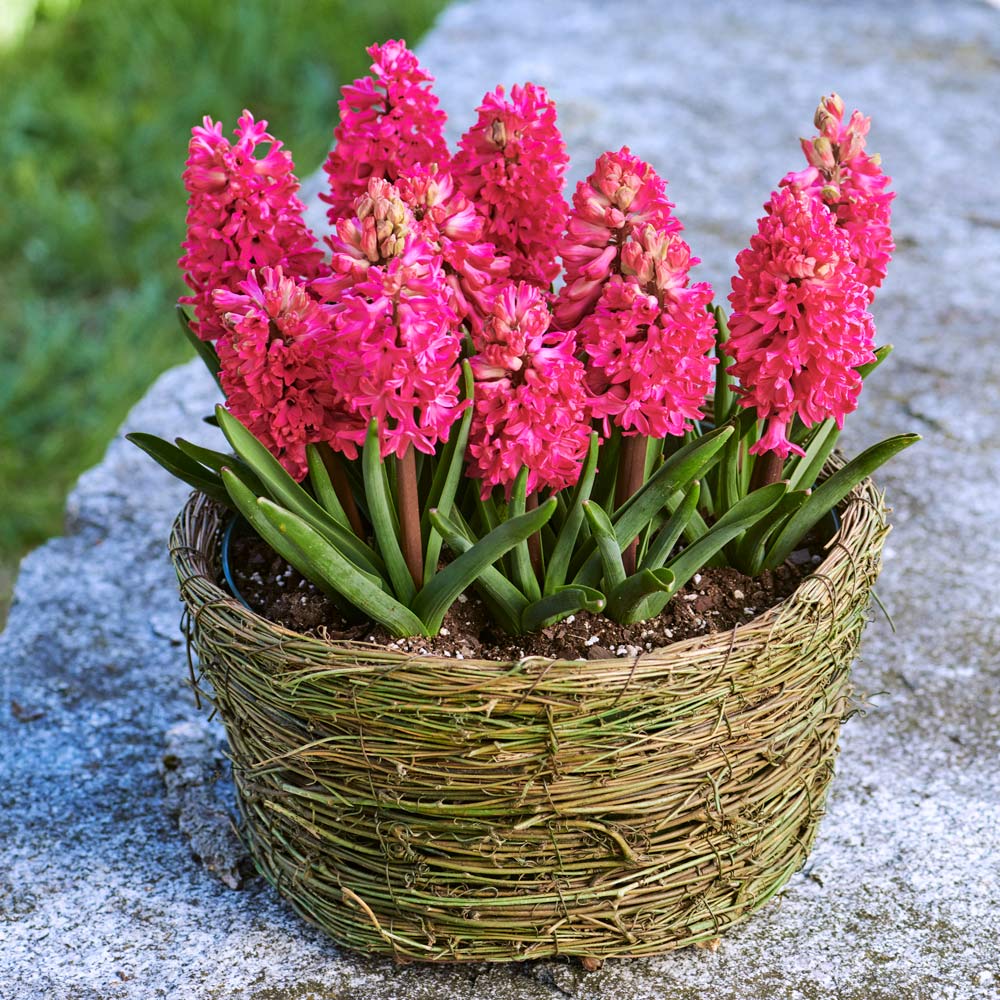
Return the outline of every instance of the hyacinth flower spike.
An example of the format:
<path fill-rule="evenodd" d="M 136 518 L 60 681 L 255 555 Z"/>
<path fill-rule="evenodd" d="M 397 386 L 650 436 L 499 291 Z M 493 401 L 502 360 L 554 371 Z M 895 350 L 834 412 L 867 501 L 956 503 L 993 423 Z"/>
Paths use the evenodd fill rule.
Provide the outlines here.
<path fill-rule="evenodd" d="M 433 456 L 469 403 L 459 399 L 461 337 L 441 259 L 421 237 L 394 187 L 374 177 L 358 202 L 355 220 L 338 226 L 341 250 L 334 254 L 335 277 L 328 286 L 319 281 L 320 292 L 331 296 L 334 337 L 329 373 L 332 386 L 358 420 L 357 429 L 349 428 L 332 445 L 354 459 L 376 419 L 380 430 L 379 459 L 395 458 L 399 495 L 400 530 L 404 554 L 415 587 L 424 580 L 415 451 Z"/>
<path fill-rule="evenodd" d="M 215 342 L 229 332 L 215 304 L 215 292 L 223 288 L 238 294 L 251 269 L 280 267 L 286 276 L 310 280 L 323 272 L 322 253 L 303 219 L 304 206 L 297 196 L 299 185 L 291 156 L 267 129 L 267 121 L 257 121 L 245 110 L 235 129 L 235 143 L 225 139 L 221 125 L 206 117 L 202 125 L 193 128 L 183 180 L 188 194 L 187 233 L 179 263 L 192 294 L 181 298 L 180 303 L 194 306 L 195 318 L 190 328 L 203 342 Z M 261 146 L 269 147 L 264 155 L 256 155 Z"/>
<path fill-rule="evenodd" d="M 620 508 L 637 490 L 646 477 L 648 440 L 683 435 L 702 416 L 701 408 L 712 385 L 714 324 L 707 310 L 713 294 L 709 284 L 690 281 L 690 269 L 698 262 L 679 233 L 680 227 L 664 194 L 664 183 L 649 166 L 625 150 L 601 156 L 592 175 L 578 186 L 561 253 L 567 264 L 567 282 L 556 303 L 555 315 L 563 326 L 579 322 L 578 336 L 588 364 L 587 380 L 593 415 L 601 422 L 606 438 L 614 429 L 622 436 L 614 505 Z M 624 557 L 627 571 L 635 569 L 635 545 L 629 545 Z"/>
<path fill-rule="evenodd" d="M 869 122 L 856 111 L 845 127 L 843 102 L 835 95 L 820 102 L 815 121 L 822 134 L 801 143 L 811 166 L 801 172 L 787 175 L 767 203 L 749 247 L 740 252 L 729 298 L 732 309 L 723 351 L 730 360 L 726 378 L 738 380 L 736 402 L 763 422 L 763 433 L 746 448 L 746 462 L 754 456 L 751 490 L 785 479 L 793 491 L 771 529 L 770 540 L 759 533 L 747 539 L 732 556 L 737 565 L 752 574 L 779 564 L 808 530 L 862 478 L 918 437 L 901 434 L 869 449 L 813 492 L 811 487 L 835 445 L 846 416 L 856 408 L 863 381 L 888 355 L 890 348 L 874 349 L 874 321 L 868 309 L 891 254 L 888 179 L 881 171 L 878 159 L 863 152 Z"/>
<path fill-rule="evenodd" d="M 558 275 L 557 242 L 565 223 L 567 207 L 562 195 L 563 179 L 569 158 L 556 123 L 556 108 L 543 88 L 530 83 L 512 88 L 508 99 L 502 86 L 484 96 L 475 124 L 461 138 L 451 169 L 464 194 L 474 202 L 485 221 L 484 237 L 510 260 L 510 277 L 516 280 L 525 280 L 547 290 Z"/>
<path fill-rule="evenodd" d="M 371 74 L 344 87 L 339 106 L 341 120 L 334 132 L 336 142 L 324 166 L 330 189 L 319 197 L 329 204 L 328 217 L 331 224 L 351 214 L 358 197 L 365 193 L 372 178 L 395 182 L 402 174 L 422 164 L 449 162 L 449 155 L 443 133 L 446 116 L 431 88 L 433 80 L 403 41 L 391 40 L 366 50 L 372 59 Z"/>

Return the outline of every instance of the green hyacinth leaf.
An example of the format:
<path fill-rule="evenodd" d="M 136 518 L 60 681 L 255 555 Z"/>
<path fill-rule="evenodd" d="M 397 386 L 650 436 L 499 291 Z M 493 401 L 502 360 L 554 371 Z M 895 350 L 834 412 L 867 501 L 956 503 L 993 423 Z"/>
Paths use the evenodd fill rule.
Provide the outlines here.
<path fill-rule="evenodd" d="M 223 468 L 220 474 L 234 506 L 252 528 L 270 548 L 325 594 L 339 602 L 340 596 L 318 569 L 311 564 L 307 556 L 291 542 L 289 538 L 280 532 L 264 514 L 258 504 L 258 497 L 230 468 Z"/>
<path fill-rule="evenodd" d="M 426 625 L 429 634 L 436 634 L 448 610 L 461 593 L 469 587 L 489 567 L 514 547 L 534 533 L 551 517 L 556 505 L 553 497 L 536 509 L 505 521 L 440 571 L 418 593 L 413 603 L 413 611 Z"/>
<path fill-rule="evenodd" d="M 614 514 L 613 523 L 624 548 L 666 504 L 668 498 L 695 480 L 703 477 L 718 460 L 720 452 L 735 431 L 731 424 L 710 432 L 686 445 L 670 456 L 647 483 Z"/>
<path fill-rule="evenodd" d="M 599 560 L 603 575 L 605 590 L 611 592 L 626 580 L 627 576 L 622 557 L 622 546 L 616 534 L 614 526 L 605 511 L 593 501 L 587 500 L 582 505 L 597 547 L 596 555 Z"/>
<path fill-rule="evenodd" d="M 380 437 L 377 418 L 373 418 L 369 423 L 362 454 L 362 464 L 366 497 L 376 544 L 384 560 L 395 594 L 404 605 L 411 606 L 416 593 L 414 582 L 403 555 L 397 532 L 398 519 L 387 486 L 380 450 Z"/>
<path fill-rule="evenodd" d="M 707 564 L 708 560 L 732 540 L 751 528 L 775 508 L 787 492 L 787 484 L 775 483 L 754 491 L 736 504 L 715 523 L 702 538 L 686 547 L 681 553 L 666 564 L 675 576 L 677 589 L 685 585 L 692 576 Z"/>
<path fill-rule="evenodd" d="M 379 576 L 383 574 L 385 566 L 380 556 L 369 546 L 340 524 L 292 478 L 276 458 L 243 424 L 220 405 L 216 407 L 216 416 L 223 432 L 236 453 L 258 476 L 271 498 L 302 518 L 333 544 L 359 568 Z"/>
<path fill-rule="evenodd" d="M 797 490 L 787 492 L 767 517 L 760 520 L 745 532 L 743 538 L 739 540 L 736 555 L 729 563 L 748 576 L 754 577 L 761 573 L 768 539 L 774 536 L 805 502 L 809 495 L 809 490 Z"/>
<path fill-rule="evenodd" d="M 330 474 L 319 448 L 311 443 L 306 446 L 306 456 L 309 473 L 309 480 L 320 504 L 333 519 L 348 531 L 352 530 L 349 520 L 333 485 Z"/>
<path fill-rule="evenodd" d="M 713 414 L 715 426 L 720 428 L 732 416 L 737 404 L 736 394 L 732 390 L 732 379 L 727 370 L 734 361 L 723 351 L 723 346 L 729 339 L 729 328 L 724 310 L 720 307 L 710 307 L 709 311 L 713 316 L 716 327 L 716 347 L 715 354 L 718 360 L 718 364 L 715 369 L 715 385 L 713 395 Z"/>
<path fill-rule="evenodd" d="M 533 602 L 525 608 L 521 618 L 521 632 L 533 632 L 553 625 L 573 614 L 584 611 L 596 614 L 602 612 L 607 605 L 603 594 L 593 588 L 566 586 Z"/>
<path fill-rule="evenodd" d="M 653 617 L 661 611 L 671 596 L 683 587 L 692 576 L 707 565 L 727 544 L 767 516 L 785 495 L 787 488 L 784 483 L 776 483 L 754 491 L 736 504 L 714 524 L 696 541 L 689 544 L 676 556 L 668 562 L 665 568 L 670 570 L 674 576 L 673 591 L 668 594 L 654 594 L 647 598 L 632 620 L 638 621 Z"/>
<path fill-rule="evenodd" d="M 185 336 L 207 368 L 218 386 L 222 388 L 220 375 L 221 365 L 216 351 L 211 343 L 201 340 L 194 332 L 190 325 L 191 321 L 183 307 L 179 305 L 175 309 Z"/>
<path fill-rule="evenodd" d="M 554 594 L 565 582 L 570 563 L 584 519 L 583 503 L 589 500 L 595 479 L 599 452 L 599 435 L 594 431 L 591 436 L 589 449 L 581 471 L 580 477 L 574 490 L 567 514 L 547 564 L 544 588 L 545 594 Z"/>
<path fill-rule="evenodd" d="M 665 603 L 677 589 L 674 573 L 667 569 L 662 568 L 654 570 L 644 569 L 624 580 L 608 597 L 606 616 L 622 624 L 633 624 L 650 616 L 643 614 L 649 598 L 661 595 Z"/>
<path fill-rule="evenodd" d="M 541 590 L 531 561 L 527 538 L 512 547 L 510 558 L 515 582 L 530 602 L 541 598 Z M 508 508 L 508 518 L 512 519 L 524 514 L 526 507 L 526 490 L 529 471 L 526 467 L 522 467 L 514 483 Z"/>
<path fill-rule="evenodd" d="M 197 445 L 179 437 L 174 440 L 177 447 L 191 458 L 210 469 L 218 475 L 221 475 L 221 469 L 225 467 L 237 472 L 240 477 L 248 486 L 252 490 L 257 490 L 257 496 L 264 492 L 261 482 L 247 464 L 234 454 L 228 454 Z"/>
<path fill-rule="evenodd" d="M 922 439 L 916 434 L 901 434 L 885 440 L 867 449 L 817 487 L 782 529 L 770 547 L 763 563 L 763 569 L 775 569 L 787 559 L 810 530 L 860 483 L 887 461 L 903 450 Z"/>
<path fill-rule="evenodd" d="M 880 347 L 875 350 L 875 359 L 871 362 L 861 365 L 856 369 L 863 379 L 865 379 L 881 366 L 894 350 L 893 345 L 889 344 Z"/>
<path fill-rule="evenodd" d="M 528 603 L 523 593 L 494 566 L 486 566 L 473 584 L 499 620 L 505 631 L 512 634 L 519 632 L 522 614 Z M 452 512 L 454 520 L 433 509 L 429 515 L 431 523 L 451 550 L 458 556 L 470 550 L 477 541 L 462 521 L 456 507 Z"/>
<path fill-rule="evenodd" d="M 265 498 L 260 498 L 257 503 L 267 520 L 305 556 L 311 569 L 344 598 L 374 621 L 380 622 L 396 637 L 431 634 L 417 615 L 386 592 L 367 574 L 359 571 L 357 566 L 304 519 Z"/>
<path fill-rule="evenodd" d="M 696 481 L 688 487 L 681 502 L 651 542 L 645 554 L 641 568 L 653 570 L 659 569 L 669 557 L 696 511 L 700 495 L 700 483 Z"/>
<path fill-rule="evenodd" d="M 789 488 L 794 490 L 811 488 L 836 445 L 841 433 L 832 417 L 819 425 L 805 449 L 805 456 L 800 456 L 791 465 L 788 477 Z"/>
<path fill-rule="evenodd" d="M 232 508 L 233 505 L 219 476 L 214 472 L 186 454 L 174 444 L 150 434 L 135 432 L 126 435 L 126 439 L 138 447 L 152 458 L 169 473 L 214 500 Z"/>
<path fill-rule="evenodd" d="M 465 465 L 466 452 L 473 413 L 474 378 L 468 360 L 462 360 L 462 399 L 469 402 L 457 426 L 453 426 L 436 467 L 425 509 L 422 526 L 422 534 L 425 539 L 424 580 L 425 585 L 437 571 L 442 541 L 442 536 L 432 529 L 428 511 L 435 509 L 445 516 L 450 513 Z"/>
<path fill-rule="evenodd" d="M 620 552 L 639 534 L 652 519 L 665 508 L 669 509 L 671 499 L 693 481 L 702 477 L 712 467 L 725 443 L 734 432 L 733 425 L 727 425 L 683 446 L 666 460 L 651 479 L 626 503 L 616 512 L 612 521 Z M 602 558 L 596 551 L 589 555 L 572 582 L 594 587 L 600 580 Z M 614 584 L 608 583 L 609 590 L 622 581 L 617 579 Z M 593 522 L 588 519 L 593 532 Z M 694 523 L 693 516 L 688 523 Z"/>

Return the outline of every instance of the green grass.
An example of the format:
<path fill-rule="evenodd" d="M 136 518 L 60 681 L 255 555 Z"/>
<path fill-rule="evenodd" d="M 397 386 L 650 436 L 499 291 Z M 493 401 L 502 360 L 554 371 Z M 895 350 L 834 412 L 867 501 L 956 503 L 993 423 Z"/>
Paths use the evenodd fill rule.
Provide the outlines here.
<path fill-rule="evenodd" d="M 63 16 L 40 20 L 14 49 L 0 54 L 0 119 L 5 125 L 4 155 L 0 158 L 0 441 L 0 570 L 59 529 L 65 494 L 79 473 L 97 460 L 127 410 L 160 371 L 190 355 L 178 332 L 172 306 L 184 289 L 176 265 L 184 226 L 185 196 L 180 179 L 191 126 L 208 113 L 231 129 L 244 106 L 264 119 L 293 152 L 300 177 L 315 169 L 330 144 L 340 84 L 367 71 L 365 44 L 390 37 L 404 37 L 412 44 L 429 25 L 445 0 L 314 0 L 300 4 L 242 0 L 212 5 L 199 0 L 86 0 Z"/>

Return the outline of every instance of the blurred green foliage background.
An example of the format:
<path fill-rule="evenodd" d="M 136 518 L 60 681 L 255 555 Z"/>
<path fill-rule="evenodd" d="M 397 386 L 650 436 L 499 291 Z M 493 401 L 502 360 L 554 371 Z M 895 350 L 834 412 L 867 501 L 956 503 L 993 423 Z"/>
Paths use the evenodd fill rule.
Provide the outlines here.
<path fill-rule="evenodd" d="M 0 50 L 0 115 L 5 137 L 0 177 L 0 622 L 17 558 L 60 528 L 65 494 L 81 471 L 96 461 L 128 409 L 161 370 L 190 356 L 172 308 L 184 288 L 176 263 L 184 230 L 185 200 L 181 177 L 191 127 L 207 114 L 223 122 L 227 135 L 244 106 L 265 120 L 293 153 L 300 177 L 317 168 L 332 139 L 340 85 L 367 71 L 366 45 L 389 37 L 417 41 L 445 0 L 305 0 L 299 3 L 247 0 L 212 3 L 195 0 L 44 0 L 17 25 L 8 25 L 6 46 Z"/>

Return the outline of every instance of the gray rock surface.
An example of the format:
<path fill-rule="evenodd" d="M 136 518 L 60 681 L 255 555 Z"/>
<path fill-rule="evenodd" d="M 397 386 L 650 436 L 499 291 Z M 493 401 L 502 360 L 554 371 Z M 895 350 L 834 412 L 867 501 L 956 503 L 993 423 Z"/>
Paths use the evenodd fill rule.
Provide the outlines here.
<path fill-rule="evenodd" d="M 880 594 L 895 616 L 897 635 L 880 619 L 868 631 L 855 679 L 872 703 L 866 718 L 848 724 L 830 806 L 813 857 L 777 902 L 725 937 L 717 953 L 692 950 L 643 961 L 610 963 L 591 976 L 558 961 L 513 968 L 404 969 L 344 953 L 298 920 L 258 878 L 236 893 L 199 866 L 170 812 L 176 805 L 158 772 L 171 728 L 196 718 L 177 628 L 179 606 L 163 542 L 185 491 L 119 438 L 70 497 L 66 532 L 24 560 L 7 631 L 0 637 L 3 695 L 0 711 L 0 997 L 90 1000 L 221 998 L 346 1000 L 539 998 L 941 1000 L 1000 997 L 1000 665 L 1000 367 L 995 295 L 1000 283 L 997 98 L 1000 88 L 1000 11 L 973 2 L 809 5 L 791 0 L 708 0 L 695 4 L 478 1 L 449 8 L 420 49 L 459 132 L 486 88 L 530 78 L 547 86 L 558 100 L 578 179 L 603 149 L 627 144 L 662 170 L 707 277 L 724 293 L 733 255 L 745 242 L 769 190 L 799 157 L 796 137 L 807 132 L 817 96 L 835 89 L 875 119 L 872 141 L 896 179 L 897 259 L 877 306 L 881 336 L 898 350 L 867 390 L 862 419 L 849 423 L 848 448 L 909 428 L 927 436 L 882 474 L 896 514 Z M 132 413 L 125 428 L 212 439 L 200 419 L 215 398 L 209 381 L 194 363 L 165 374 Z"/>

